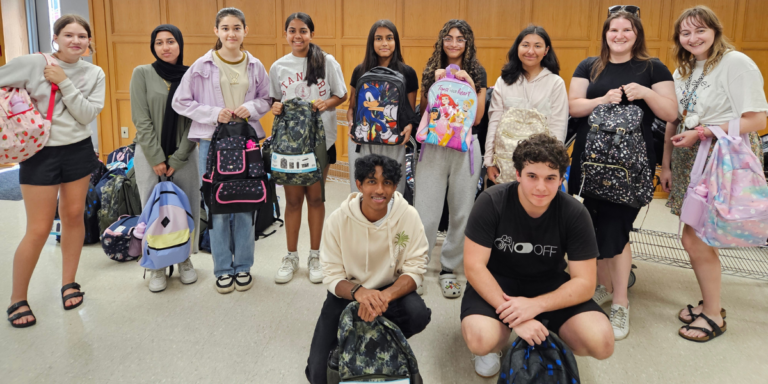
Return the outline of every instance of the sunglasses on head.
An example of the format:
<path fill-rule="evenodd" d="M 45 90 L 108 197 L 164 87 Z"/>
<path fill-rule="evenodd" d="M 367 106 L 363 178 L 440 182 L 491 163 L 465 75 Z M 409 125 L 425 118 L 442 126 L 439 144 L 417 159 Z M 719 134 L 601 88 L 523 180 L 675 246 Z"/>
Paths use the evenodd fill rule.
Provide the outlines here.
<path fill-rule="evenodd" d="M 638 6 L 630 5 L 617 5 L 609 7 L 608 14 L 608 16 L 623 11 L 634 15 L 639 18 L 640 18 L 640 9 Z"/>

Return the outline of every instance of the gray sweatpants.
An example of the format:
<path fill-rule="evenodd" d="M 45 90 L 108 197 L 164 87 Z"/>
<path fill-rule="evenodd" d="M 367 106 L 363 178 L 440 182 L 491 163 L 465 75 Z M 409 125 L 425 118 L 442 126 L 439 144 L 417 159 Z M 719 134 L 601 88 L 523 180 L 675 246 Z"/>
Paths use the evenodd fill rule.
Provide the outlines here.
<path fill-rule="evenodd" d="M 172 181 L 187 195 L 192 212 L 195 228 L 191 252 L 196 254 L 199 250 L 199 232 L 200 200 L 201 196 L 200 191 L 201 182 L 198 170 L 198 149 L 195 148 L 184 167 L 175 171 L 172 177 Z M 158 176 L 154 172 L 152 167 L 147 160 L 140 145 L 136 145 L 134 160 L 134 164 L 137 184 L 140 195 L 142 207 L 146 206 L 148 200 L 151 195 L 154 188 L 159 182 Z"/>
<path fill-rule="evenodd" d="M 405 189 L 405 174 L 406 170 L 405 155 L 405 145 L 371 145 L 369 144 L 361 145 L 360 153 L 355 152 L 358 144 L 354 143 L 351 138 L 348 138 L 348 148 L 349 168 L 350 188 L 351 192 L 359 192 L 356 186 L 354 172 L 354 163 L 356 159 L 373 153 L 389 157 L 399 162 L 401 166 L 402 173 L 402 177 L 397 186 L 397 191 L 404 195 Z"/>
<path fill-rule="evenodd" d="M 422 144 L 423 155 L 416 168 L 414 205 L 420 216 L 428 239 L 429 257 L 436 242 L 437 232 L 442 213 L 447 190 L 447 199 L 449 210 L 449 224 L 447 234 L 442 246 L 440 261 L 443 269 L 452 271 L 463 262 L 464 234 L 468 218 L 473 206 L 482 165 L 480 146 L 475 134 L 473 138 L 474 174 L 470 174 L 470 152 L 463 153 L 450 148 Z"/>

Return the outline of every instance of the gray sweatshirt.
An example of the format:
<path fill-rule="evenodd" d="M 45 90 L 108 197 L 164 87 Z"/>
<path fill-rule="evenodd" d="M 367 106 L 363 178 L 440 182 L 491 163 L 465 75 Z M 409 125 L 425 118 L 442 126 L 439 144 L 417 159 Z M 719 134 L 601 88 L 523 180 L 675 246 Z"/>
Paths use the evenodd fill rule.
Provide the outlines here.
<path fill-rule="evenodd" d="M 83 60 L 71 64 L 58 60 L 59 64 L 63 69 L 67 78 L 58 85 L 61 91 L 57 92 L 52 119 L 51 134 L 46 146 L 61 146 L 76 143 L 91 137 L 91 131 L 88 126 L 97 116 L 103 108 L 105 95 L 105 75 L 101 68 Z M 44 76 L 46 62 L 43 56 L 39 54 L 30 54 L 13 59 L 5 65 L 0 67 L 0 86 L 26 89 L 31 98 L 35 100 L 35 106 L 44 117 L 48 110 L 51 86 Z"/>

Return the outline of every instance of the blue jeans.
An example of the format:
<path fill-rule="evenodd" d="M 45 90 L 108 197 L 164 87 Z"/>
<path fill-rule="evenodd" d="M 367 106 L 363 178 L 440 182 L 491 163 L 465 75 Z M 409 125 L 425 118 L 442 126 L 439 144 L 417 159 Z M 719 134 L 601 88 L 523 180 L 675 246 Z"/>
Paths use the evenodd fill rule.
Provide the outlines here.
<path fill-rule="evenodd" d="M 214 273 L 216 277 L 244 272 L 249 272 L 254 263 L 255 239 L 255 228 L 256 212 L 247 212 L 234 214 L 218 214 L 212 215 L 213 228 L 209 230 L 214 266 Z M 201 177 L 205 172 L 205 166 L 211 141 L 201 140 L 199 150 L 199 170 Z"/>

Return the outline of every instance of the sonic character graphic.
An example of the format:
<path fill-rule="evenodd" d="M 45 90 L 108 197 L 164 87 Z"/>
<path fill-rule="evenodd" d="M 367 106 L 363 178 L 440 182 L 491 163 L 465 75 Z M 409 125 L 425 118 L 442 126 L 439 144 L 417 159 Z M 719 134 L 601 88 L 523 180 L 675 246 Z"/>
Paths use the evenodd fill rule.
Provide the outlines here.
<path fill-rule="evenodd" d="M 362 92 L 358 98 L 357 113 L 357 119 L 366 130 L 368 133 L 366 141 L 371 142 L 375 140 L 378 133 L 382 142 L 390 141 L 391 138 L 397 139 L 392 129 L 396 126 L 397 109 L 396 100 L 394 103 L 389 99 L 394 95 L 386 95 L 387 92 L 380 86 L 370 85 L 367 83 L 363 85 Z M 356 130 L 356 137 L 362 127 L 358 126 Z"/>

